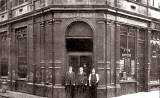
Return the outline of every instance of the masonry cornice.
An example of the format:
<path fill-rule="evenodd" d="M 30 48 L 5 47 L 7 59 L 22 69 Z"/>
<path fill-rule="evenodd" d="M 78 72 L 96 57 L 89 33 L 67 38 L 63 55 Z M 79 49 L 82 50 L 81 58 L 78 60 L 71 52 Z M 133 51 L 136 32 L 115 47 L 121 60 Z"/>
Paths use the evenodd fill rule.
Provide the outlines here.
<path fill-rule="evenodd" d="M 74 12 L 81 12 L 79 13 L 83 12 L 86 13 L 84 12 L 89 13 L 97 13 L 98 11 L 105 14 L 112 14 L 116 16 L 116 15 L 120 15 L 129 17 L 137 19 L 148 22 L 152 21 L 153 19 L 154 18 L 143 15 L 138 14 L 124 10 L 115 8 L 114 7 L 102 6 L 95 6 L 97 5 L 93 6 L 94 5 L 90 6 L 89 5 L 84 7 L 85 8 L 80 8 L 80 6 L 76 6 L 78 7 L 74 6 L 70 5 L 71 6 L 61 6 L 61 9 L 59 4 L 58 7 L 54 5 L 53 7 L 52 5 L 47 7 L 46 7 L 42 9 L 35 10 L 31 12 L 24 14 L 20 16 L 14 17 L 2 22 L 0 22 L 0 26 L 3 25 L 4 25 L 15 22 L 21 20 L 32 17 L 36 16 L 41 14 L 43 10 L 43 13 L 52 12 L 52 13 L 61 12 L 69 13 Z"/>

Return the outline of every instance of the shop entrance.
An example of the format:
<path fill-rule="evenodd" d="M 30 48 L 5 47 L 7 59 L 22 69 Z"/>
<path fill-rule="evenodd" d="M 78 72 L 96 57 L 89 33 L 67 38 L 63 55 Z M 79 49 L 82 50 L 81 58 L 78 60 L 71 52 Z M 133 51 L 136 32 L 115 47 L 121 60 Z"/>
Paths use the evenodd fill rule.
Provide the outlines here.
<path fill-rule="evenodd" d="M 69 65 L 73 67 L 73 71 L 77 74 L 79 71 L 79 67 L 83 67 L 84 69 L 84 71 L 87 75 L 88 76 L 91 70 L 92 66 L 92 53 L 82 53 L 78 52 L 80 53 L 68 53 L 68 65 Z"/>
<path fill-rule="evenodd" d="M 66 34 L 66 44 L 67 64 L 68 66 L 72 66 L 73 67 L 73 71 L 77 74 L 79 72 L 79 68 L 82 67 L 84 68 L 84 71 L 88 76 L 90 72 L 93 64 L 93 34 L 92 30 L 88 24 L 84 22 L 78 21 L 72 23 L 71 24 L 68 28 Z"/>

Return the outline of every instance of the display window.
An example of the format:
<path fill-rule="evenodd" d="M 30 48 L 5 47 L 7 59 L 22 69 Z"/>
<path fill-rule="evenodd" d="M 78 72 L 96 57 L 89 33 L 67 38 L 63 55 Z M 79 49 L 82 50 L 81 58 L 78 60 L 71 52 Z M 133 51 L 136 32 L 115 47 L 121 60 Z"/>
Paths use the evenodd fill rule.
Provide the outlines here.
<path fill-rule="evenodd" d="M 127 26 L 125 25 L 121 25 L 120 41 L 120 74 L 121 80 L 127 80 L 134 79 L 135 71 L 135 42 L 136 30 L 138 30 L 134 27 Z"/>
<path fill-rule="evenodd" d="M 0 65 L 1 72 L 0 70 L 1 76 L 8 76 L 8 54 L 9 52 L 8 47 L 7 43 L 8 45 L 7 36 L 7 32 L 0 32 L 0 45 L 1 43 L 0 52 L 0 63 L 1 67 Z"/>
<path fill-rule="evenodd" d="M 27 76 L 27 27 L 21 27 L 23 28 L 19 28 L 15 30 L 16 42 L 17 54 L 18 58 L 17 56 L 18 60 L 18 74 L 19 78 L 26 78 Z"/>
<path fill-rule="evenodd" d="M 160 32 L 158 31 L 153 31 L 151 34 L 151 41 L 150 39 L 151 47 L 151 61 L 150 76 L 150 81 L 152 84 L 156 84 L 159 83 L 159 70 L 160 66 L 159 68 L 160 62 Z"/>

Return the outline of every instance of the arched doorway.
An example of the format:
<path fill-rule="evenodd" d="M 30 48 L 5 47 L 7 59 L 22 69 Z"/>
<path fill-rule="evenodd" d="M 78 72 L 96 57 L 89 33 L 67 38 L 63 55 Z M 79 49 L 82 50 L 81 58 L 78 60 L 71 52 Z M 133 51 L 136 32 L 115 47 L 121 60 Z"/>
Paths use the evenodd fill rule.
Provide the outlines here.
<path fill-rule="evenodd" d="M 67 29 L 66 34 L 66 46 L 67 60 L 67 64 L 68 66 L 72 66 L 73 67 L 73 71 L 77 74 L 79 70 L 79 67 L 83 67 L 85 72 L 88 76 L 90 72 L 92 67 L 93 61 L 93 32 L 91 28 L 87 23 L 79 21 L 77 21 L 72 23 L 71 23 Z"/>

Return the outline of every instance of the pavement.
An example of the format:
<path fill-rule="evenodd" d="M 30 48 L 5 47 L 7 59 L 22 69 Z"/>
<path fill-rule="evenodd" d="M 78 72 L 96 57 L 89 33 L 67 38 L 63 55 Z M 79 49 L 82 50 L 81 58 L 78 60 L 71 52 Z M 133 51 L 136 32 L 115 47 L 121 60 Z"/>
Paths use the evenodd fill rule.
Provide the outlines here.
<path fill-rule="evenodd" d="M 116 97 L 111 97 L 114 98 L 160 98 L 160 91 L 152 91 L 150 92 L 140 92 L 132 94 L 124 95 Z"/>
<path fill-rule="evenodd" d="M 8 91 L 5 93 L 0 92 L 0 98 L 48 98 L 46 97 L 42 97 L 29 94 L 18 92 Z"/>

